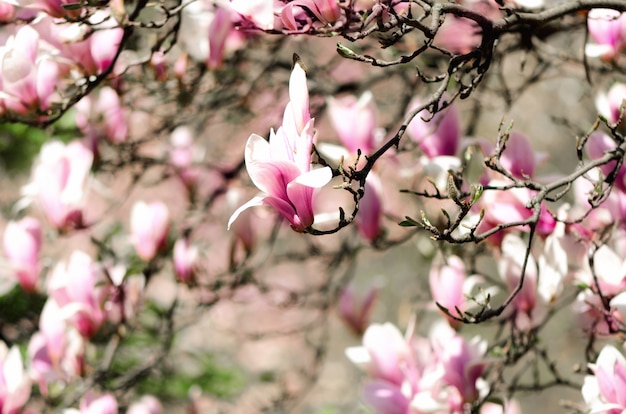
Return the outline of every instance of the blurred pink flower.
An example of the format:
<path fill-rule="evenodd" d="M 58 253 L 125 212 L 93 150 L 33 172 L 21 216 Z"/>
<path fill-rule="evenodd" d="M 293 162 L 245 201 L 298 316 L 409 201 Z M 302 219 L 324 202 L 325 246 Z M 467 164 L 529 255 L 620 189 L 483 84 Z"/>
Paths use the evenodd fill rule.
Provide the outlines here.
<path fill-rule="evenodd" d="M 382 225 L 383 211 L 382 202 L 383 198 L 382 189 L 382 184 L 379 178 L 374 172 L 370 172 L 367 177 L 364 188 L 365 192 L 363 197 L 360 201 L 358 214 L 356 220 L 357 227 L 361 235 L 368 241 L 373 242 L 382 233 Z"/>
<path fill-rule="evenodd" d="M 588 30 L 595 43 L 586 45 L 585 51 L 586 55 L 593 57 L 601 57 L 604 59 L 611 60 L 617 56 L 626 43 L 626 14 L 610 9 L 593 9 L 589 11 L 587 20 Z"/>
<path fill-rule="evenodd" d="M 106 86 L 101 88 L 97 94 L 91 94 L 86 96 L 75 105 L 75 116 L 77 127 L 87 136 L 97 142 L 102 138 L 107 138 L 111 143 L 118 144 L 127 140 L 128 134 L 128 129 L 127 112 L 123 105 L 117 92 L 111 87 Z"/>
<path fill-rule="evenodd" d="M 595 375 L 586 375 L 582 389 L 582 394 L 587 406 L 593 413 L 620 414 L 626 410 L 626 359 L 617 349 L 607 344 L 601 351 L 595 363 L 588 366 Z"/>
<path fill-rule="evenodd" d="M 135 247 L 138 256 L 145 261 L 150 261 L 155 258 L 157 253 L 165 247 L 169 226 L 169 211 L 166 205 L 159 201 L 148 204 L 142 201 L 138 201 L 133 206 L 131 213 L 130 223 L 131 227 L 131 240 Z"/>
<path fill-rule="evenodd" d="M 283 124 L 276 132 L 271 131 L 269 141 L 253 133 L 249 138 L 245 150 L 245 162 L 248 173 L 254 185 L 264 193 L 252 199 L 236 210 L 231 217 L 228 224 L 229 228 L 243 210 L 254 206 L 267 205 L 274 207 L 291 225 L 294 230 L 302 232 L 312 225 L 314 220 L 313 205 L 314 189 L 325 185 L 332 179 L 332 173 L 329 167 L 311 170 L 311 154 L 314 140 L 313 119 L 309 117 L 308 98 L 308 89 L 306 83 L 306 75 L 300 64 L 296 63 L 291 75 L 289 89 L 290 101 L 285 109 Z"/>
<path fill-rule="evenodd" d="M 275 12 L 279 12 L 283 6 L 281 2 L 277 0 L 230 0 L 230 7 L 253 25 L 262 30 L 271 30 L 276 28 L 275 19 Z"/>
<path fill-rule="evenodd" d="M 434 353 L 442 369 L 443 374 L 442 381 L 458 390 L 461 400 L 458 407 L 454 407 L 458 402 L 449 400 L 451 408 L 456 412 L 463 412 L 462 407 L 464 403 L 473 402 L 479 397 L 478 380 L 484 372 L 486 365 L 484 357 L 487 347 L 487 341 L 476 337 L 469 341 L 448 329 L 435 329 L 435 334 L 431 334 Z"/>
<path fill-rule="evenodd" d="M 534 150 L 529 139 L 523 134 L 516 132 L 511 132 L 506 143 L 506 147 L 500 159 L 502 166 L 514 176 L 520 179 L 524 179 L 527 177 L 533 178 L 536 166 L 546 158 L 546 155 L 538 152 Z"/>
<path fill-rule="evenodd" d="M 358 335 L 362 335 L 369 324 L 369 320 L 375 303 L 378 296 L 378 290 L 375 286 L 368 290 L 364 298 L 357 298 L 354 289 L 350 286 L 345 286 L 340 293 L 338 303 L 338 309 L 340 317 L 348 326 L 352 331 Z"/>
<path fill-rule="evenodd" d="M 451 314 L 455 316 L 461 317 L 458 312 L 462 312 L 466 309 L 465 302 L 464 286 L 466 278 L 465 266 L 462 260 L 457 256 L 449 256 L 444 259 L 442 255 L 438 255 L 433 261 L 430 271 L 429 282 L 432 297 L 435 302 L 448 309 Z M 451 326 L 456 327 L 460 326 L 460 322 L 447 315 L 444 315 L 447 319 Z"/>
<path fill-rule="evenodd" d="M 69 409 L 64 411 L 64 414 L 118 414 L 118 406 L 115 397 L 109 392 L 97 397 L 90 391 L 85 394 L 80 403 L 79 409 Z"/>
<path fill-rule="evenodd" d="M 81 251 L 73 251 L 67 263 L 61 262 L 56 265 L 51 274 L 48 281 L 48 292 L 50 297 L 54 299 L 67 319 L 84 337 L 89 338 L 94 335 L 106 319 L 106 314 L 104 310 L 104 304 L 109 290 L 106 284 L 107 280 L 100 265 L 96 263 L 85 253 Z"/>
<path fill-rule="evenodd" d="M 192 189 L 196 187 L 200 176 L 198 168 L 193 165 L 201 160 L 205 152 L 194 143 L 194 135 L 190 127 L 183 125 L 174 129 L 170 136 L 169 161 L 176 171 L 180 179 L 187 189 Z"/>
<path fill-rule="evenodd" d="M 9 350 L 5 343 L 0 340 L 0 410 L 2 414 L 18 414 L 22 411 L 22 407 L 26 404 L 30 397 L 31 391 L 31 381 L 25 370 L 19 348 L 15 345 Z"/>
<path fill-rule="evenodd" d="M 149 395 L 145 395 L 140 398 L 140 400 L 133 403 L 128 409 L 127 414 L 162 414 L 163 410 L 162 406 L 160 402 L 155 396 Z"/>
<path fill-rule="evenodd" d="M 375 109 L 373 99 L 373 95 L 369 91 L 362 94 L 359 99 L 352 95 L 339 98 L 329 97 L 327 110 L 333 125 L 338 134 L 342 144 L 346 147 L 350 154 L 356 155 L 359 148 L 363 154 L 371 154 L 375 146 L 374 139 L 374 134 L 376 126 L 375 117 Z"/>
<path fill-rule="evenodd" d="M 9 38 L 4 46 L 0 47 L 0 82 L 1 86 L 0 97 L 7 109 L 22 115 L 40 112 L 49 109 L 53 101 L 59 97 L 56 93 L 57 84 L 64 71 L 59 65 L 56 58 L 52 58 L 52 51 L 41 47 L 39 33 L 29 25 L 24 25 L 14 35 Z"/>
<path fill-rule="evenodd" d="M 31 337 L 28 347 L 28 354 L 30 362 L 30 376 L 38 383 L 41 395 L 48 396 L 48 384 L 57 380 L 68 381 L 77 376 L 82 375 L 84 367 L 84 354 L 85 340 L 76 329 L 67 324 L 66 316 L 54 299 L 49 298 L 44 305 L 39 322 L 39 330 Z"/>
<path fill-rule="evenodd" d="M 407 127 L 407 131 L 409 135 L 419 146 L 427 157 L 431 159 L 438 156 L 456 156 L 461 138 L 459 116 L 454 103 L 440 111 L 427 121 L 423 121 L 423 117 L 427 119 L 431 116 L 429 112 L 425 110 L 420 111 L 412 120 Z M 413 110 L 421 105 L 420 101 L 416 99 L 409 106 L 409 111 Z"/>
<path fill-rule="evenodd" d="M 197 247 L 190 244 L 189 240 L 186 238 L 180 238 L 175 242 L 173 250 L 173 255 L 174 269 L 177 277 L 181 282 L 186 283 L 192 282 L 195 274 L 199 251 Z"/>
<path fill-rule="evenodd" d="M 626 106 L 626 84 L 620 83 L 614 83 L 607 93 L 603 92 L 598 95 L 595 102 L 599 114 L 603 116 L 612 124 L 616 124 L 620 118 L 620 114 L 623 119 L 623 106 Z"/>
<path fill-rule="evenodd" d="M 341 17 L 342 11 L 336 0 L 297 0 L 289 3 L 284 6 L 281 11 L 281 19 L 286 28 L 293 32 L 305 32 L 311 28 L 314 23 L 307 11 L 313 14 L 318 21 L 324 25 L 333 24 Z"/>
<path fill-rule="evenodd" d="M 83 227 L 83 208 L 86 186 L 93 160 L 93 153 L 79 141 L 73 141 L 66 145 L 59 141 L 49 141 L 42 146 L 38 159 L 34 166 L 31 182 L 21 190 L 25 195 L 36 198 L 50 224 L 59 230 L 66 230 Z"/>
<path fill-rule="evenodd" d="M 39 254 L 43 240 L 41 226 L 37 219 L 30 217 L 26 217 L 18 221 L 12 221 L 8 223 L 3 236 L 3 244 L 5 253 L 14 272 L 17 280 L 24 290 L 28 292 L 35 291 L 40 272 L 39 259 Z"/>

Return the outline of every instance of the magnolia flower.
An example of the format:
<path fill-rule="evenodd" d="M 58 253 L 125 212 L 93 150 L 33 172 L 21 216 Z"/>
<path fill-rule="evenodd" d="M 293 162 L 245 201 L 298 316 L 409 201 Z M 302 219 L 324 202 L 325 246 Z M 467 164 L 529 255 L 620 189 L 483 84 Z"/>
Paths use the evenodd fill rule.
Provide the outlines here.
<path fill-rule="evenodd" d="M 431 159 L 438 156 L 452 156 L 456 155 L 460 141 L 460 125 L 458 112 L 455 105 L 451 105 L 432 116 L 427 110 L 422 110 L 412 119 L 407 128 L 408 134 L 419 146 L 427 157 Z M 415 99 L 409 106 L 410 111 L 420 106 L 421 102 Z M 430 119 L 425 122 L 423 118 Z"/>
<path fill-rule="evenodd" d="M 530 140 L 523 134 L 516 132 L 511 132 L 506 143 L 506 148 L 500 158 L 501 165 L 514 176 L 521 179 L 534 176 L 536 166 L 545 160 L 547 154 L 541 153 L 537 153 L 532 147 Z"/>
<path fill-rule="evenodd" d="M 166 205 L 159 201 L 148 204 L 142 201 L 137 201 L 132 208 L 130 223 L 131 227 L 131 239 L 135 247 L 138 256 L 145 261 L 150 261 L 155 258 L 158 251 L 165 247 L 166 239 L 169 228 L 169 211 Z"/>
<path fill-rule="evenodd" d="M 0 47 L 0 83 L 1 87 L 0 98 L 8 110 L 24 115 L 49 109 L 53 102 L 57 98 L 56 89 L 63 72 L 57 60 L 53 59 L 51 52 L 40 46 L 40 34 L 28 24 L 18 30 L 15 35 L 10 37 L 4 46 Z"/>
<path fill-rule="evenodd" d="M 83 373 L 85 340 L 76 329 L 69 325 L 66 319 L 66 312 L 62 310 L 54 299 L 48 299 L 42 310 L 39 322 L 39 331 L 32 336 L 28 346 L 28 356 L 30 361 L 30 376 L 38 383 L 41 395 L 48 396 L 48 384 L 57 380 L 67 381 Z"/>
<path fill-rule="evenodd" d="M 587 44 L 585 50 L 585 55 L 593 57 L 601 57 L 605 59 L 613 59 L 619 53 L 626 43 L 626 14 L 610 9 L 593 9 L 589 11 L 587 21 L 589 33 L 596 44 Z"/>
<path fill-rule="evenodd" d="M 87 136 L 97 142 L 102 136 L 115 144 L 123 142 L 128 138 L 128 126 L 126 110 L 123 106 L 118 94 L 112 87 L 102 87 L 95 98 L 93 94 L 86 96 L 75 105 L 76 113 L 75 115 L 77 127 Z"/>
<path fill-rule="evenodd" d="M 66 145 L 59 141 L 49 141 L 42 146 L 38 159 L 34 167 L 31 182 L 21 190 L 24 194 L 35 198 L 38 202 L 50 224 L 60 230 L 66 230 L 83 226 L 83 208 L 86 186 L 93 159 L 93 153 L 80 142 L 74 141 Z"/>
<path fill-rule="evenodd" d="M 95 263 L 86 253 L 74 250 L 67 263 L 59 262 L 54 269 L 48 281 L 48 292 L 51 298 L 55 300 L 69 322 L 86 338 L 92 337 L 106 319 L 106 313 L 104 309 L 104 304 L 108 291 L 104 274 L 99 264 Z"/>
<path fill-rule="evenodd" d="M 175 242 L 173 250 L 173 256 L 174 268 L 177 278 L 182 282 L 187 283 L 191 282 L 194 276 L 199 252 L 197 247 L 190 245 L 189 240 L 185 238 L 181 238 Z"/>
<path fill-rule="evenodd" d="M 31 217 L 27 217 L 17 222 L 9 222 L 5 230 L 3 238 L 4 250 L 15 274 L 17 280 L 25 291 L 32 292 L 36 290 L 36 285 L 39 277 L 40 269 L 38 258 L 42 243 L 42 233 L 39 221 Z"/>
<path fill-rule="evenodd" d="M 333 126 L 337 132 L 342 143 L 351 155 L 355 155 L 359 149 L 364 154 L 371 154 L 375 145 L 374 139 L 376 126 L 375 119 L 375 111 L 372 92 L 366 92 L 358 99 L 352 95 L 337 99 L 330 97 L 328 99 L 328 113 L 332 122 Z"/>
<path fill-rule="evenodd" d="M 371 242 L 381 235 L 382 229 L 383 206 L 382 205 L 383 196 L 382 191 L 382 184 L 379 178 L 374 172 L 370 172 L 367 177 L 364 189 L 364 195 L 360 201 L 358 215 L 356 219 L 356 223 L 359 233 L 367 240 Z"/>
<path fill-rule="evenodd" d="M 447 309 L 453 316 L 463 317 L 457 313 L 465 311 L 465 291 L 464 286 L 466 278 L 465 266 L 462 260 L 456 256 L 450 256 L 445 259 L 440 255 L 432 262 L 429 279 L 429 283 L 432 296 L 434 301 Z M 445 315 L 451 326 L 459 326 L 460 322 L 449 316 Z"/>
<path fill-rule="evenodd" d="M 341 318 L 353 332 L 359 335 L 363 334 L 369 322 L 370 315 L 373 309 L 373 306 L 378 296 L 378 290 L 375 286 L 368 290 L 364 298 L 358 299 L 355 294 L 354 289 L 350 286 L 346 286 L 341 291 L 338 302 L 338 310 Z"/>
<path fill-rule="evenodd" d="M 623 117 L 623 106 L 626 105 L 626 84 L 620 83 L 614 83 L 607 93 L 603 92 L 598 95 L 595 101 L 596 107 L 600 115 L 604 116 L 610 124 L 616 124 L 620 118 Z"/>
<path fill-rule="evenodd" d="M 80 403 L 79 409 L 68 409 L 64 411 L 64 414 L 118 414 L 118 406 L 115 398 L 112 394 L 106 393 L 96 398 L 92 392 L 88 392 L 83 398 Z"/>
<path fill-rule="evenodd" d="M 275 11 L 279 11 L 282 7 L 282 3 L 277 0 L 231 0 L 229 4 L 231 8 L 257 28 L 264 30 L 271 30 L 275 28 Z"/>
<path fill-rule="evenodd" d="M 159 400 L 155 397 L 151 395 L 144 395 L 140 400 L 133 403 L 128 409 L 127 414 L 162 414 L 163 410 L 162 406 Z"/>
<path fill-rule="evenodd" d="M 228 227 L 235 221 L 241 212 L 253 206 L 266 205 L 273 207 L 289 222 L 295 231 L 304 232 L 314 222 L 313 201 L 314 189 L 324 186 L 332 179 L 332 172 L 329 167 L 311 170 L 311 153 L 314 140 L 313 119 L 309 117 L 308 98 L 308 89 L 306 85 L 306 75 L 300 64 L 296 63 L 291 75 L 289 89 L 290 101 L 285 110 L 282 126 L 275 132 L 271 130 L 269 142 L 257 134 L 250 135 L 245 150 L 245 162 L 248 173 L 254 185 L 264 193 L 252 199 L 236 210 L 229 220 Z"/>
<path fill-rule="evenodd" d="M 335 23 L 341 16 L 341 9 L 336 0 L 297 0 L 289 3 L 282 8 L 281 13 L 281 18 L 283 23 L 289 30 L 297 32 L 307 31 L 313 23 L 306 11 L 312 13 L 318 21 L 325 25 Z"/>
<path fill-rule="evenodd" d="M 618 414 L 623 413 L 626 408 L 626 359 L 615 347 L 606 345 L 601 351 L 595 363 L 588 366 L 595 375 L 586 375 L 582 389 L 582 394 L 586 404 L 590 409 L 592 413 Z"/>
<path fill-rule="evenodd" d="M 22 408 L 30 398 L 31 388 L 31 381 L 25 370 L 19 348 L 15 345 L 9 350 L 5 343 L 0 340 L 0 411 L 4 414 L 19 414 Z"/>

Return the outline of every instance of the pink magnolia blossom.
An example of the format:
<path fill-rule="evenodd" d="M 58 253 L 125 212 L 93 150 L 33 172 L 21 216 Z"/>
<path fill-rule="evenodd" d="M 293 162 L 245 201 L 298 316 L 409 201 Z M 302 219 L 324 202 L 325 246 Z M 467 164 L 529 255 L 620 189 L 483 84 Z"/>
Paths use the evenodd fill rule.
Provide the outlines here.
<path fill-rule="evenodd" d="M 145 284 L 145 276 L 142 274 L 127 274 L 127 267 L 121 264 L 105 266 L 107 274 L 113 284 L 110 287 L 108 296 L 104 306 L 108 320 L 115 324 L 125 323 L 133 318 L 137 313 L 142 303 Z"/>
<path fill-rule="evenodd" d="M 314 22 L 307 12 L 312 13 L 320 24 L 326 25 L 335 23 L 341 17 L 342 11 L 336 0 L 297 0 L 289 3 L 284 6 L 281 11 L 281 18 L 282 22 L 289 31 L 294 32 L 306 32 L 313 26 Z"/>
<path fill-rule="evenodd" d="M 332 179 L 332 173 L 329 167 L 311 170 L 311 153 L 314 140 L 313 119 L 309 117 L 308 98 L 308 89 L 306 83 L 306 74 L 297 62 L 291 74 L 289 91 L 290 101 L 285 110 L 282 126 L 275 132 L 271 130 L 269 142 L 255 133 L 249 137 L 245 150 L 245 162 L 248 173 L 254 185 L 264 193 L 254 198 L 236 210 L 229 220 L 228 227 L 234 222 L 241 212 L 250 207 L 262 205 L 268 205 L 275 208 L 291 225 L 295 231 L 304 232 L 314 222 L 313 201 L 314 189 L 325 185 Z"/>
<path fill-rule="evenodd" d="M 118 406 L 115 397 L 111 394 L 107 393 L 97 397 L 90 391 L 83 398 L 80 403 L 79 409 L 73 409 L 65 410 L 64 414 L 118 414 Z"/>
<path fill-rule="evenodd" d="M 56 302 L 66 318 L 84 337 L 88 338 L 94 335 L 106 319 L 106 314 L 104 310 L 104 303 L 108 293 L 108 289 L 103 271 L 99 264 L 95 263 L 86 253 L 74 250 L 67 263 L 61 262 L 55 267 L 48 281 L 48 293 Z"/>
<path fill-rule="evenodd" d="M 505 191 L 485 191 L 477 204 L 484 210 L 484 217 L 479 226 L 479 231 L 485 231 L 501 224 L 523 221 L 531 217 L 533 213 L 532 209 L 526 207 L 527 202 L 533 197 L 533 192 L 525 188 L 515 188 Z M 536 231 L 540 235 L 545 236 L 551 233 L 555 227 L 556 221 L 542 204 Z M 500 245 L 504 233 L 511 230 L 501 231 L 488 239 Z M 493 180 L 488 184 L 493 186 L 506 185 L 506 182 Z M 527 231 L 529 226 L 518 227 L 518 229 Z"/>
<path fill-rule="evenodd" d="M 466 278 L 465 266 L 462 260 L 456 256 L 450 256 L 444 259 L 440 254 L 432 263 L 429 278 L 431 294 L 434 301 L 447 309 L 452 315 L 460 317 L 458 312 L 462 312 L 466 309 L 465 302 L 464 285 Z M 460 326 L 460 322 L 447 315 L 445 315 L 452 327 Z"/>
<path fill-rule="evenodd" d="M 12 5 L 24 8 L 42 11 L 54 18 L 73 17 L 78 17 L 82 11 L 78 10 L 71 10 L 64 7 L 64 5 L 72 3 L 72 0 L 3 0 Z"/>
<path fill-rule="evenodd" d="M 80 142 L 74 141 L 66 145 L 59 141 L 50 141 L 42 146 L 38 159 L 33 169 L 32 180 L 22 191 L 25 195 L 34 197 L 38 202 L 50 224 L 60 230 L 66 230 L 83 227 L 83 208 L 85 196 L 85 190 L 93 159 L 93 153 Z"/>
<path fill-rule="evenodd" d="M 455 412 L 462 412 L 463 403 L 474 402 L 479 396 L 478 381 L 487 366 L 484 357 L 487 347 L 487 341 L 476 337 L 468 341 L 448 328 L 437 329 L 431 336 L 434 353 L 443 372 L 442 380 L 444 384 L 456 388 L 460 397 L 460 401 L 451 400 L 447 401 Z"/>
<path fill-rule="evenodd" d="M 54 299 L 48 299 L 42 311 L 39 323 L 39 331 L 32 336 L 28 346 L 28 354 L 30 362 L 30 376 L 38 383 L 40 391 L 44 396 L 48 395 L 48 385 L 58 380 L 69 381 L 77 376 L 82 375 L 84 368 L 84 356 L 85 340 L 76 329 L 68 324 L 66 312 L 62 310 Z"/>
<path fill-rule="evenodd" d="M 622 354 L 613 346 L 607 345 L 601 351 L 595 363 L 588 366 L 595 375 L 586 375 L 582 389 L 582 394 L 588 408 L 594 413 L 619 414 L 623 413 L 626 408 L 626 360 Z"/>
<path fill-rule="evenodd" d="M 155 258 L 157 253 L 165 247 L 167 235 L 170 223 L 169 211 L 166 205 L 159 201 L 148 204 L 142 201 L 138 201 L 133 206 L 131 213 L 130 223 L 131 227 L 131 240 L 135 247 L 138 256 L 145 261 L 150 261 Z"/>
<path fill-rule="evenodd" d="M 12 221 L 8 223 L 3 236 L 4 251 L 15 274 L 17 280 L 25 291 L 30 292 L 35 291 L 40 272 L 39 255 L 42 243 L 42 232 L 40 224 L 37 219 L 30 217 L 26 217 L 19 221 Z"/>
<path fill-rule="evenodd" d="M 87 136 L 97 142 L 102 138 L 108 139 L 111 143 L 118 144 L 125 141 L 128 136 L 128 125 L 126 109 L 123 106 L 119 96 L 115 90 L 110 87 L 102 87 L 96 95 L 92 94 L 86 96 L 75 105 L 76 112 L 75 116 L 77 127 Z"/>
<path fill-rule="evenodd" d="M 586 45 L 585 52 L 588 56 L 595 57 L 599 57 L 610 60 L 615 58 L 619 53 L 626 43 L 626 14 L 610 9 L 593 9 L 589 11 L 587 21 L 589 33 L 595 43 Z"/>
<path fill-rule="evenodd" d="M 623 111 L 623 107 L 626 106 L 626 84 L 620 83 L 614 83 L 606 93 L 603 92 L 598 95 L 595 102 L 599 114 L 603 116 L 612 124 L 616 124 L 620 118 L 624 118 Z"/>
<path fill-rule="evenodd" d="M 160 402 L 155 396 L 149 395 L 143 395 L 140 400 L 133 403 L 128 409 L 127 414 L 162 414 L 163 410 L 162 406 Z"/>
<path fill-rule="evenodd" d="M 352 95 L 341 98 L 328 97 L 328 113 L 332 122 L 333 126 L 337 132 L 342 143 L 351 154 L 356 155 L 359 148 L 363 154 L 371 154 L 375 147 L 374 134 L 376 126 L 375 115 L 375 109 L 373 101 L 373 96 L 370 91 L 366 92 L 358 99 Z"/>
<path fill-rule="evenodd" d="M 178 280 L 184 283 L 190 283 L 193 279 L 195 274 L 199 252 L 197 246 L 190 245 L 188 238 L 180 238 L 175 242 L 173 250 L 173 255 L 174 269 Z"/>
<path fill-rule="evenodd" d="M 52 55 L 52 51 L 41 46 L 39 33 L 29 25 L 24 25 L 14 35 L 10 37 L 4 46 L 0 47 L 0 83 L 1 87 L 0 98 L 7 110 L 23 115 L 47 110 L 58 97 L 56 93 L 56 86 L 65 71 Z"/>
<path fill-rule="evenodd" d="M 534 150 L 529 139 L 523 134 L 516 132 L 511 132 L 506 143 L 506 148 L 500 158 L 501 165 L 514 176 L 520 179 L 534 176 L 536 166 L 546 158 L 545 154 L 541 154 Z"/>
<path fill-rule="evenodd" d="M 586 147 L 587 153 L 591 159 L 596 159 L 602 157 L 606 153 L 615 149 L 617 146 L 616 142 L 608 135 L 600 131 L 596 131 L 590 135 Z M 626 190 L 626 168 L 623 164 L 617 172 L 615 181 L 615 185 L 622 191 Z M 605 177 L 613 173 L 613 171 L 616 167 L 617 163 L 616 161 L 612 161 L 599 167 Z"/>
<path fill-rule="evenodd" d="M 0 340 L 0 412 L 3 414 L 18 414 L 22 411 L 22 407 L 26 404 L 30 397 L 31 391 L 31 381 L 25 371 L 20 351 L 16 345 L 9 350 L 5 343 Z"/>
<path fill-rule="evenodd" d="M 194 135 L 191 129 L 187 126 L 183 125 L 178 127 L 173 130 L 170 136 L 169 159 L 170 164 L 174 167 L 180 179 L 187 189 L 194 189 L 198 183 L 199 177 L 199 172 L 198 168 L 194 166 L 194 163 L 201 161 L 204 151 L 194 143 Z"/>
<path fill-rule="evenodd" d="M 537 291 L 537 266 L 534 258 L 530 254 L 524 275 L 524 281 L 521 289 L 515 297 L 512 303 L 514 310 L 516 322 L 516 326 L 521 329 L 528 329 L 534 326 L 542 320 L 548 308 Z M 525 254 L 527 247 L 527 243 L 516 234 L 511 233 L 504 236 L 501 246 L 501 255 L 498 261 L 498 267 L 500 276 L 504 281 L 510 293 L 517 287 L 521 276 Z"/>
<path fill-rule="evenodd" d="M 378 295 L 378 289 L 373 287 L 368 290 L 364 298 L 357 298 L 353 288 L 350 286 L 345 286 L 340 293 L 338 303 L 338 309 L 340 317 L 348 326 L 352 331 L 358 335 L 362 335 L 369 324 L 369 319 Z"/>
<path fill-rule="evenodd" d="M 370 172 L 367 177 L 364 189 L 365 192 L 363 197 L 360 201 L 356 224 L 360 234 L 367 240 L 371 242 L 380 236 L 382 229 L 383 208 L 382 203 L 383 198 L 382 189 L 382 184 L 379 178 L 374 172 Z"/>
<path fill-rule="evenodd" d="M 455 105 L 451 104 L 450 106 L 434 115 L 432 118 L 425 122 L 423 118 L 427 119 L 431 117 L 430 113 L 425 110 L 420 111 L 412 120 L 407 127 L 407 131 L 409 135 L 419 146 L 428 158 L 433 158 L 439 156 L 453 156 L 457 153 L 461 139 L 460 132 L 460 125 L 458 112 Z M 421 105 L 420 100 L 414 100 L 409 106 L 409 110 L 415 109 Z"/>
<path fill-rule="evenodd" d="M 262 30 L 271 30 L 277 27 L 275 13 L 279 12 L 283 6 L 281 2 L 277 0 L 230 0 L 230 7 L 248 21 L 255 27 Z"/>

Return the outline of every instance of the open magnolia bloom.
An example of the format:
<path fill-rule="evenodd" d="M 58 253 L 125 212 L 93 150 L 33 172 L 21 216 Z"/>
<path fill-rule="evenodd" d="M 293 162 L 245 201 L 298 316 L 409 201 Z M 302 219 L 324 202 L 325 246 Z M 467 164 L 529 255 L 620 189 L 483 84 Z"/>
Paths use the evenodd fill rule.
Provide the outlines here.
<path fill-rule="evenodd" d="M 250 135 L 245 148 L 245 162 L 248 173 L 253 183 L 263 194 L 255 197 L 237 209 L 230 218 L 228 228 L 244 210 L 252 206 L 266 205 L 274 207 L 282 216 L 288 220 L 294 230 L 304 232 L 314 222 L 313 201 L 314 190 L 327 184 L 333 178 L 330 167 L 311 170 L 311 154 L 315 137 L 313 125 L 314 121 L 309 114 L 309 101 L 305 70 L 296 62 L 291 75 L 289 89 L 290 101 L 285 109 L 282 126 L 275 132 L 271 130 L 269 142 L 257 134 Z"/>

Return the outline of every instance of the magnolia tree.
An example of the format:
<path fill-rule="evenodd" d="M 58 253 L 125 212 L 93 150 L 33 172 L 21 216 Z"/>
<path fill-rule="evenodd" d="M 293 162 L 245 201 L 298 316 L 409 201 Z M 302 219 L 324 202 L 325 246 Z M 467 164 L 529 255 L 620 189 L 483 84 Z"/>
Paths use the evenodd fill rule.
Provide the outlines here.
<path fill-rule="evenodd" d="M 518 413 L 540 394 L 554 405 L 542 412 L 620 413 L 626 410 L 626 255 L 625 93 L 626 3 L 622 0 L 287 0 L 149 1 L 1 0 L 0 111 L 4 121 L 42 129 L 47 136 L 27 178 L 5 181 L 0 344 L 0 410 L 2 414 L 46 412 L 88 413 L 235 412 L 311 412 L 321 406 L 380 413 Z M 324 393 L 305 397 L 323 373 L 326 360 L 348 359 L 361 368 L 329 383 L 352 400 L 324 401 Z M 346 352 L 334 353 L 337 336 Z M 9 146 L 29 137 L 12 136 Z"/>

